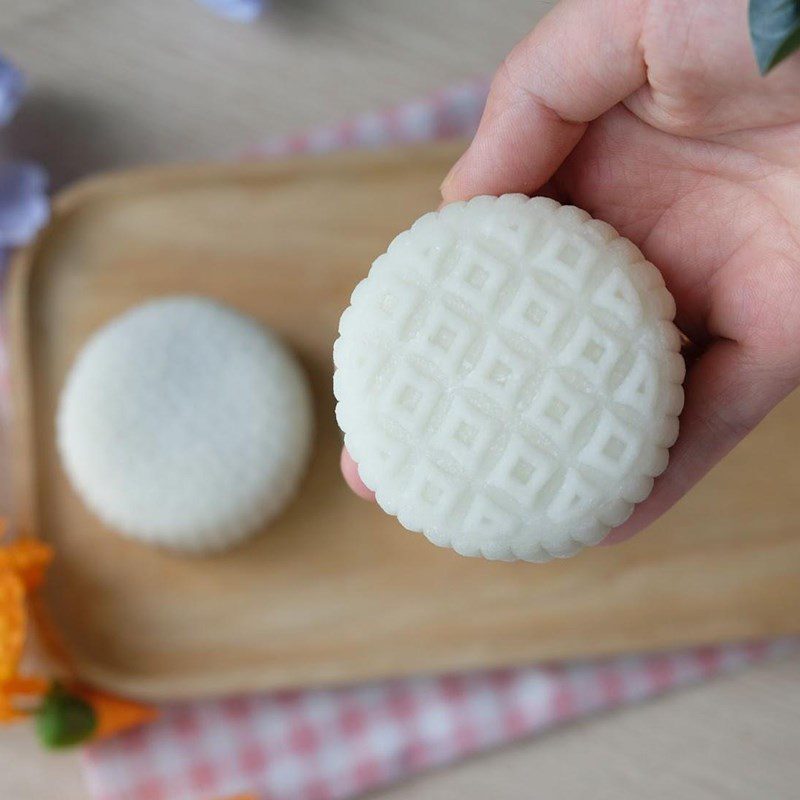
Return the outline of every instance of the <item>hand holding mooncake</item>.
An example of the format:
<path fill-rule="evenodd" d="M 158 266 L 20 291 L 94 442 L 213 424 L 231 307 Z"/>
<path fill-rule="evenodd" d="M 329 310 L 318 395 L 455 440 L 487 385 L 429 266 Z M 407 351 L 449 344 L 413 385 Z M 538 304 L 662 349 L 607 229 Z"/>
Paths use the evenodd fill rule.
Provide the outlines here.
<path fill-rule="evenodd" d="M 565 324 L 545 350 L 514 351 L 493 374 L 509 392 L 519 377 L 526 383 L 514 401 L 522 404 L 516 414 L 542 407 L 543 416 L 526 430 L 520 418 L 502 417 L 502 431 L 473 425 L 472 411 L 464 414 L 465 427 L 445 412 L 454 436 L 487 446 L 479 461 L 488 471 L 466 490 L 476 517 L 452 497 L 450 479 L 436 483 L 456 462 L 463 480 L 473 462 L 468 458 L 436 456 L 424 479 L 431 488 L 417 487 L 411 474 L 396 498 L 388 494 L 371 453 L 381 451 L 374 445 L 362 451 L 360 430 L 370 424 L 346 413 L 355 404 L 371 404 L 339 380 L 342 423 L 355 452 L 343 456 L 344 475 L 360 494 L 377 489 L 377 500 L 414 528 L 467 552 L 483 552 L 497 557 L 563 555 L 600 537 L 602 525 L 618 525 L 625 515 L 617 503 L 642 501 L 607 541 L 617 541 L 640 530 L 668 509 L 800 382 L 800 57 L 795 53 L 764 77 L 760 76 L 748 37 L 744 4 L 563 0 L 509 53 L 492 86 L 477 137 L 441 186 L 446 204 L 485 195 L 545 195 L 578 207 L 608 224 L 637 247 L 628 246 L 636 300 L 664 323 L 669 315 L 650 294 L 637 252 L 656 265 L 677 305 L 676 324 L 687 339 L 688 367 L 679 435 L 668 465 L 646 500 L 620 477 L 616 502 L 587 460 L 585 433 L 612 429 L 592 426 L 599 404 L 624 428 L 636 421 L 624 416 L 615 384 L 629 358 L 653 356 L 652 336 L 621 337 L 628 354 L 610 366 L 615 349 L 593 339 L 586 352 L 577 351 L 589 331 Z M 548 237 L 517 240 L 519 261 L 493 244 L 479 270 L 464 276 L 464 287 L 473 283 L 475 303 L 488 303 L 505 270 L 516 269 L 539 285 L 536 296 L 558 318 L 559 303 L 589 313 L 581 317 L 604 340 L 620 335 L 593 292 L 600 275 L 565 280 L 553 274 L 554 264 L 574 261 L 579 273 L 587 260 L 590 243 L 582 242 L 598 225 L 562 208 Z M 487 329 L 480 323 L 480 340 L 499 358 L 510 345 L 508 316 L 526 296 L 504 285 Z M 591 382 L 604 377 L 609 394 L 590 393 L 594 403 L 579 421 L 566 389 L 579 391 L 578 362 L 597 360 Z M 553 387 L 535 378 L 534 354 L 549 359 L 542 377 L 561 382 L 551 412 L 564 422 L 575 422 L 570 439 L 548 436 L 548 407 L 541 398 Z M 547 520 L 530 525 L 530 537 L 483 538 L 481 548 L 463 522 L 497 521 L 495 530 L 519 530 L 548 502 Z M 431 294 L 412 268 L 400 278 L 423 294 L 401 294 L 421 314 L 427 303 L 454 311 L 440 298 L 439 272 L 424 279 L 436 285 Z M 679 409 L 674 390 L 679 368 L 654 369 L 660 408 L 668 418 Z M 353 312 L 373 302 L 367 295 L 385 281 L 400 252 L 381 259 L 354 298 Z M 434 504 L 454 501 L 442 524 L 411 510 L 408 493 L 420 491 Z M 551 517 L 563 486 L 575 488 L 573 523 L 562 528 Z M 433 454 L 441 434 L 436 409 L 414 445 Z M 621 464 L 629 457 L 619 434 L 596 452 Z M 664 423 L 657 410 L 639 444 L 667 446 L 657 427 Z M 374 422 L 384 435 L 401 435 L 400 411 Z M 475 320 L 469 313 L 452 331 L 451 348 L 459 348 Z M 630 462 L 643 480 L 665 464 L 652 457 Z M 569 219 L 578 238 L 561 255 L 553 249 Z M 499 464 L 531 488 L 514 492 L 501 482 Z M 463 382 L 454 394 L 467 401 L 467 384 L 478 374 L 460 366 Z M 676 338 L 663 340 L 665 364 L 678 358 Z M 464 243 L 483 247 L 480 228 L 470 228 Z M 432 378 L 452 389 L 452 375 L 435 369 Z M 542 311 L 531 310 L 527 321 L 548 326 Z M 523 438 L 516 450 L 509 449 L 511 427 Z M 463 213 L 444 207 L 438 221 Z M 441 246 L 458 259 L 461 244 Z M 347 317 L 343 320 L 342 341 L 350 340 Z M 512 465 L 498 450 L 520 456 Z M 446 346 L 451 334 L 440 334 L 437 346 Z M 418 260 L 420 266 L 436 261 L 429 256 Z"/>
<path fill-rule="evenodd" d="M 675 305 L 660 275 L 635 246 L 586 213 L 545 198 L 505 195 L 451 204 L 418 220 L 410 230 L 399 235 L 356 290 L 340 324 L 340 337 L 335 346 L 337 417 L 362 480 L 376 495 L 377 502 L 405 526 L 463 554 L 497 559 L 542 561 L 572 555 L 583 546 L 596 543 L 630 515 L 634 504 L 646 498 L 667 463 L 667 450 L 677 436 L 684 370 L 678 331 L 672 323 Z"/>

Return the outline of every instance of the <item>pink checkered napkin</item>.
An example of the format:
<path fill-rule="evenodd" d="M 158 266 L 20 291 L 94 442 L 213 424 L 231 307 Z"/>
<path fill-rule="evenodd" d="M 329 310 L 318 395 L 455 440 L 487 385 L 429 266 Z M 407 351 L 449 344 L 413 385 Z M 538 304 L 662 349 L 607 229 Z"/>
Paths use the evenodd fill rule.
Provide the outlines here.
<path fill-rule="evenodd" d="M 677 653 L 436 677 L 418 677 L 344 689 L 313 689 L 194 703 L 166 708 L 160 721 L 86 750 L 83 763 L 94 800 L 210 800 L 247 792 L 267 800 L 331 800 L 352 797 L 424 770 L 545 730 L 556 724 L 723 674 L 768 658 L 800 651 L 800 639 L 784 639 L 768 643 L 687 650 Z"/>
<path fill-rule="evenodd" d="M 248 792 L 267 800 L 331 800 L 352 797 L 424 770 L 548 729 L 553 725 L 709 678 L 777 655 L 800 651 L 800 639 L 785 639 L 768 643 L 687 650 L 676 653 L 435 677 L 403 679 L 344 689 L 315 689 L 267 694 L 168 707 L 158 722 L 85 750 L 85 774 L 94 800 L 209 800 Z M 366 114 L 347 122 L 265 142 L 247 152 L 244 157 L 260 158 L 293 153 L 322 152 L 349 147 L 377 147 L 471 133 L 477 125 L 485 98 L 487 82 L 475 81 L 381 113 Z"/>
<path fill-rule="evenodd" d="M 306 132 L 271 138 L 246 150 L 242 155 L 247 159 L 260 159 L 293 154 L 320 153 L 353 148 L 377 149 L 391 145 L 411 144 L 446 138 L 471 135 L 477 127 L 484 105 L 489 84 L 484 78 L 445 89 L 430 96 L 381 111 L 365 113 L 343 122 L 318 127 Z"/>

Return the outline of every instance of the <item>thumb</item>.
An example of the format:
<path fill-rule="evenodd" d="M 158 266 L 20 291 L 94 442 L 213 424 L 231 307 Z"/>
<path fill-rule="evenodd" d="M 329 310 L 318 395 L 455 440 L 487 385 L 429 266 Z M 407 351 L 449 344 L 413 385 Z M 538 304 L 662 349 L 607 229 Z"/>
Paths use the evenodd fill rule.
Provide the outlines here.
<path fill-rule="evenodd" d="M 563 0 L 511 51 L 494 77 L 480 125 L 471 145 L 442 183 L 442 195 L 446 203 L 480 194 L 499 194 L 516 191 L 532 193 L 548 180 L 581 138 L 587 124 L 646 83 L 646 67 L 639 43 L 643 24 L 644 0 Z"/>

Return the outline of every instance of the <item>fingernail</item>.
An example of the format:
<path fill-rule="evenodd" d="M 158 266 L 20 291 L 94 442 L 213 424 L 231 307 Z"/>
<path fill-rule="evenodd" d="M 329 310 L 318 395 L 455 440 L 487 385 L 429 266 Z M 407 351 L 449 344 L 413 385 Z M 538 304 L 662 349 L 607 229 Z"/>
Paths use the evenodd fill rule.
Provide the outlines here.
<path fill-rule="evenodd" d="M 448 196 L 450 189 L 453 185 L 458 174 L 461 170 L 469 152 L 470 148 L 468 147 L 451 168 L 440 185 L 439 189 L 442 196 L 446 201 L 453 199 Z"/>

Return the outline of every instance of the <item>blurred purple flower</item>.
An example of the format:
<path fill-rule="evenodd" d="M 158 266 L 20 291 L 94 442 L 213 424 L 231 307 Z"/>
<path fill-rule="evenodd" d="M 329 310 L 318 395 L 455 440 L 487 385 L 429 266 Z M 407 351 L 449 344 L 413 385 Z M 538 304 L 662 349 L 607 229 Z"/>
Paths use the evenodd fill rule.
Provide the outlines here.
<path fill-rule="evenodd" d="M 211 9 L 221 16 L 235 21 L 244 22 L 252 22 L 263 12 L 268 4 L 268 0 L 199 0 L 199 2 Z"/>
<path fill-rule="evenodd" d="M 0 54 L 0 125 L 5 125 L 12 119 L 19 105 L 25 90 L 25 79 L 20 70 Z"/>
<path fill-rule="evenodd" d="M 47 196 L 47 175 L 41 167 L 29 162 L 5 162 L 0 165 L 0 250 L 23 245 L 30 241 L 49 218 L 49 202 Z"/>

